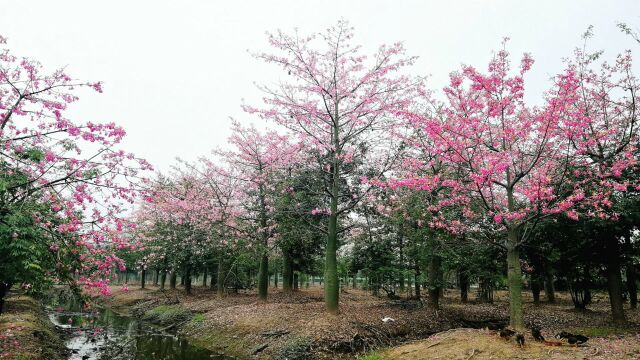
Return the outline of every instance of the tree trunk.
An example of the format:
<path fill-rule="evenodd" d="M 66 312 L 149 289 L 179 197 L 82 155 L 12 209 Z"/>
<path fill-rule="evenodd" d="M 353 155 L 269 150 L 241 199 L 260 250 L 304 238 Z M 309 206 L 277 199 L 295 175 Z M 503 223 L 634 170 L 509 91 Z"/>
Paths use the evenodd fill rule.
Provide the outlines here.
<path fill-rule="evenodd" d="M 399 270 L 400 268 L 399 286 L 401 291 L 404 292 L 405 288 L 404 255 L 404 241 L 403 224 L 400 222 L 398 231 L 399 253 Z"/>
<path fill-rule="evenodd" d="M 160 279 L 160 289 L 163 290 L 165 289 L 166 275 L 166 270 L 164 270 L 161 272 Z"/>
<path fill-rule="evenodd" d="M 530 284 L 531 289 L 533 298 L 533 301 L 535 305 L 539 305 L 540 301 L 541 284 L 538 278 L 533 278 L 537 276 L 538 275 L 532 274 L 532 276 Z"/>
<path fill-rule="evenodd" d="M 415 268 L 414 279 L 415 291 L 415 295 L 416 299 L 420 300 L 421 298 L 420 279 L 420 270 L 419 266 L 416 266 Z"/>
<path fill-rule="evenodd" d="M 508 276 L 509 298 L 510 322 L 510 326 L 516 330 L 521 332 L 524 331 L 524 321 L 522 303 L 522 274 L 521 270 L 519 250 L 517 246 L 518 239 L 516 229 L 509 229 L 508 236 L 507 256 Z"/>
<path fill-rule="evenodd" d="M 222 256 L 221 256 L 218 262 L 217 279 L 217 295 L 221 298 L 224 294 L 224 282 L 225 278 L 224 269 L 224 262 Z"/>
<path fill-rule="evenodd" d="M 186 293 L 186 294 L 190 295 L 191 294 L 192 286 L 191 271 L 191 267 L 189 264 L 186 269 L 184 279 L 184 285 Z"/>
<path fill-rule="evenodd" d="M 545 269 L 545 291 L 546 299 L 548 303 L 555 303 L 555 296 L 554 277 L 552 272 L 551 271 L 550 266 L 546 266 Z"/>
<path fill-rule="evenodd" d="M 625 267 L 627 284 L 627 290 L 629 294 L 630 306 L 631 309 L 636 309 L 638 300 L 637 293 L 637 270 L 634 264 L 632 259 L 628 259 Z M 631 240 L 631 233 L 629 232 L 625 237 L 625 253 L 631 255 L 633 250 Z"/>
<path fill-rule="evenodd" d="M 459 285 L 461 297 L 461 302 L 463 303 L 467 303 L 468 301 L 469 279 L 469 277 L 466 271 L 466 269 L 463 269 L 459 271 L 458 280 L 459 278 Z"/>
<path fill-rule="evenodd" d="M 635 266 L 631 263 L 632 264 L 627 264 L 626 269 L 627 285 L 627 289 L 629 293 L 630 305 L 631 309 L 636 309 L 638 301 L 637 290 L 637 275 Z"/>
<path fill-rule="evenodd" d="M 267 298 L 269 281 L 268 274 L 268 257 L 265 250 L 261 258 L 258 275 L 258 299 L 262 302 L 266 302 Z"/>
<path fill-rule="evenodd" d="M 0 282 L 0 313 L 1 315 L 4 311 L 5 305 L 5 298 L 9 291 L 11 287 L 11 284 L 5 283 L 1 281 Z"/>
<path fill-rule="evenodd" d="M 277 290 L 278 286 L 278 273 L 277 269 L 274 273 L 274 286 Z"/>
<path fill-rule="evenodd" d="M 338 217 L 338 200 L 340 196 L 340 168 L 339 170 L 340 144 L 339 128 L 337 123 L 333 126 L 332 142 L 335 148 L 331 153 L 332 156 L 330 190 L 331 200 L 327 236 L 324 282 L 325 280 L 324 295 L 326 308 L 329 313 L 336 314 L 339 312 L 339 289 L 337 265 Z M 334 118 L 336 122 L 338 121 L 339 113 L 338 101 L 335 101 Z"/>
<path fill-rule="evenodd" d="M 207 284 L 208 272 L 206 267 L 204 270 L 202 282 L 202 287 L 205 288 L 206 288 Z"/>
<path fill-rule="evenodd" d="M 177 278 L 177 274 L 175 270 L 172 270 L 170 276 L 170 289 L 176 289 Z"/>
<path fill-rule="evenodd" d="M 146 271 L 144 268 L 141 271 L 141 289 L 145 289 Z"/>
<path fill-rule="evenodd" d="M 283 252 L 283 293 L 289 293 L 292 291 L 293 273 L 293 269 L 292 271 L 293 266 L 290 255 L 286 252 Z"/>
<path fill-rule="evenodd" d="M 159 278 L 159 272 L 160 274 L 159 270 L 156 269 L 154 272 L 153 283 L 154 286 L 158 286 Z"/>
<path fill-rule="evenodd" d="M 625 323 L 626 319 L 623 306 L 622 290 L 623 288 L 622 284 L 621 271 L 620 257 L 617 238 L 613 236 L 608 236 L 606 241 L 607 281 L 610 302 L 611 306 L 612 318 L 615 323 L 620 324 Z"/>
<path fill-rule="evenodd" d="M 293 279 L 293 290 L 295 291 L 299 290 L 299 276 L 298 272 L 294 272 Z"/>
<path fill-rule="evenodd" d="M 439 301 L 441 293 L 442 281 L 442 273 L 441 264 L 442 260 L 440 256 L 434 254 L 431 258 L 429 265 L 428 277 L 429 285 L 429 304 L 432 308 L 437 309 L 439 308 Z"/>

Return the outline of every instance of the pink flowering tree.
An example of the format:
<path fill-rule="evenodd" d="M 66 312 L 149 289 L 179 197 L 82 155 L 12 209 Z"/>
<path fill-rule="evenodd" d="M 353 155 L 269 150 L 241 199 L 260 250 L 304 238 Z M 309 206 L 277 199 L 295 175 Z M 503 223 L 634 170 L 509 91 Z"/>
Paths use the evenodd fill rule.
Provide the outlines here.
<path fill-rule="evenodd" d="M 287 136 L 281 135 L 274 131 L 262 133 L 252 126 L 243 128 L 239 123 L 233 122 L 232 134 L 228 140 L 232 150 L 217 150 L 216 154 L 227 162 L 229 168 L 233 168 L 244 194 L 245 218 L 251 231 L 246 232 L 255 238 L 260 256 L 260 263 L 258 277 L 258 295 L 260 301 L 266 301 L 268 289 L 268 263 L 269 247 L 276 235 L 276 225 L 273 219 L 275 197 L 278 185 L 295 160 L 299 147 L 291 145 Z"/>
<path fill-rule="evenodd" d="M 341 225 L 340 220 L 348 214 L 364 193 L 366 185 L 360 185 L 358 178 L 370 172 L 377 175 L 388 167 L 393 154 L 387 130 L 393 126 L 396 112 L 407 109 L 415 95 L 417 82 L 401 73 L 404 68 L 413 64 L 415 57 L 405 57 L 402 44 L 384 45 L 370 58 L 362 54 L 359 46 L 353 44 L 353 30 L 346 22 L 342 21 L 325 32 L 309 36 L 291 35 L 280 32 L 269 36 L 269 41 L 276 53 L 257 54 L 258 58 L 281 67 L 290 79 L 275 87 L 261 87 L 265 94 L 263 108 L 244 106 L 246 111 L 275 122 L 291 131 L 304 145 L 303 152 L 313 155 L 315 165 L 324 175 L 326 207 L 315 212 L 320 216 L 326 216 L 325 301 L 327 311 L 337 313 L 339 309 L 339 290 L 337 266 L 338 235 L 348 228 Z"/>
<path fill-rule="evenodd" d="M 122 262 L 113 254 L 113 249 L 128 247 L 128 243 L 122 232 L 129 224 L 122 218 L 123 206 L 131 203 L 143 192 L 144 172 L 152 167 L 146 162 L 119 148 L 119 144 L 125 135 L 125 130 L 113 123 L 78 122 L 70 119 L 65 115 L 69 107 L 78 100 L 77 90 L 86 87 L 102 93 L 101 83 L 90 83 L 74 80 L 62 70 L 47 73 L 37 61 L 12 55 L 8 49 L 0 50 L 0 168 L 3 178 L 0 191 L 2 212 L 9 211 L 12 205 L 26 202 L 39 203 L 55 214 L 56 221 L 48 221 L 41 210 L 32 212 L 33 225 L 50 234 L 52 252 L 77 246 L 74 250 L 79 260 L 79 265 L 66 270 L 78 273 L 79 284 L 89 287 L 99 287 L 104 294 L 108 292 L 108 277 L 113 269 L 122 266 Z M 9 242 L 28 236 L 16 228 Z M 0 278 L 2 288 L 10 287 L 12 282 Z M 6 45 L 6 39 L 0 37 L 0 46 Z"/>
<path fill-rule="evenodd" d="M 510 323 L 514 328 L 523 329 L 524 325 L 522 312 L 520 248 L 528 239 L 534 226 L 543 218 L 560 214 L 576 219 L 579 212 L 594 216 L 605 216 L 611 193 L 605 189 L 588 185 L 602 181 L 613 181 L 619 174 L 604 171 L 599 162 L 585 156 L 584 148 L 595 146 L 598 136 L 590 131 L 600 119 L 575 108 L 580 102 L 580 78 L 575 70 L 570 69 L 555 77 L 553 86 L 545 95 L 545 104 L 539 107 L 529 107 L 524 102 L 524 76 L 533 64 L 532 58 L 526 54 L 522 59 L 518 72 L 511 74 L 509 54 L 504 49 L 495 55 L 485 75 L 470 65 L 450 75 L 450 84 L 444 90 L 447 102 L 440 110 L 429 115 L 407 114 L 408 118 L 416 128 L 428 134 L 431 139 L 430 148 L 438 153 L 441 162 L 455 170 L 456 177 L 450 179 L 457 182 L 458 193 L 467 196 L 469 205 L 462 213 L 467 217 L 473 217 L 483 224 L 482 218 L 491 219 L 493 232 L 506 250 L 510 296 Z M 632 162 L 615 162 L 622 170 L 627 169 Z M 612 140 L 619 146 L 626 148 L 624 141 Z"/>

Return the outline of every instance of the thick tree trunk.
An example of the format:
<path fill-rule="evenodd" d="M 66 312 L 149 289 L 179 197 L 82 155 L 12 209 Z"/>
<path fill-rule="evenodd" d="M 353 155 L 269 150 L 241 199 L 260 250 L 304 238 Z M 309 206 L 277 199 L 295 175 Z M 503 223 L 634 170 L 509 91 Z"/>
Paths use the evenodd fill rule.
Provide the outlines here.
<path fill-rule="evenodd" d="M 292 291 L 293 273 L 293 266 L 291 258 L 287 252 L 283 252 L 283 293 L 289 293 Z"/>
<path fill-rule="evenodd" d="M 166 270 L 164 270 L 161 272 L 160 279 L 160 289 L 163 290 L 165 289 L 166 275 Z"/>
<path fill-rule="evenodd" d="M 298 272 L 294 272 L 293 279 L 293 290 L 295 291 L 299 290 L 299 276 Z"/>
<path fill-rule="evenodd" d="M 541 284 L 540 283 L 539 279 L 533 277 L 537 276 L 534 274 L 532 277 L 530 284 L 531 289 L 532 293 L 533 301 L 535 305 L 539 305 L 540 301 Z"/>
<path fill-rule="evenodd" d="M 340 196 L 340 171 L 339 167 L 340 147 L 340 137 L 339 128 L 336 122 L 333 128 L 332 144 L 334 145 L 334 149 L 332 153 L 331 176 L 331 186 L 330 190 L 331 198 L 327 237 L 325 267 L 325 273 L 324 277 L 325 281 L 324 294 L 326 308 L 329 313 L 336 314 L 339 312 L 339 289 L 337 265 L 338 231 L 338 200 Z M 334 117 L 334 121 L 337 122 L 339 117 L 339 110 L 338 101 L 335 101 Z"/>
<path fill-rule="evenodd" d="M 11 287 L 11 284 L 5 283 L 1 281 L 0 282 L 0 313 L 1 315 L 4 311 L 5 305 L 5 298 L 7 295 Z"/>
<path fill-rule="evenodd" d="M 159 278 L 159 270 L 155 270 L 154 273 L 153 280 L 153 284 L 154 286 L 158 286 Z"/>
<path fill-rule="evenodd" d="M 216 287 L 216 282 L 217 278 L 216 273 L 215 266 L 211 268 L 210 284 L 209 285 L 211 290 L 214 290 Z"/>
<path fill-rule="evenodd" d="M 264 184 L 260 184 L 259 188 L 260 202 L 261 207 L 260 210 L 260 223 L 262 230 L 262 246 L 263 246 L 258 275 L 258 300 L 264 302 L 267 300 L 268 292 L 269 280 L 268 257 L 268 242 L 267 223 L 267 214 L 266 197 Z M 262 169 L 260 166 L 260 174 L 262 174 Z"/>
<path fill-rule="evenodd" d="M 459 272 L 458 277 L 461 299 L 462 303 L 467 303 L 468 301 L 468 292 L 470 284 L 469 283 L 469 277 L 466 271 L 466 269 L 461 269 Z"/>
<path fill-rule="evenodd" d="M 267 301 L 269 279 L 268 274 L 268 257 L 265 251 L 261 258 L 259 270 L 258 275 L 258 297 L 259 301 L 263 302 Z"/>
<path fill-rule="evenodd" d="M 170 289 L 176 289 L 177 278 L 177 274 L 175 270 L 172 270 L 170 276 Z"/>
<path fill-rule="evenodd" d="M 202 282 L 202 287 L 205 288 L 206 288 L 207 284 L 208 272 L 206 267 L 204 270 Z"/>
<path fill-rule="evenodd" d="M 548 303 L 555 303 L 555 296 L 554 277 L 549 266 L 548 266 L 546 267 L 545 268 L 545 291 L 546 299 Z"/>
<path fill-rule="evenodd" d="M 429 304 L 432 308 L 437 309 L 439 308 L 439 301 L 441 293 L 442 281 L 442 273 L 441 264 L 442 260 L 439 255 L 432 255 L 431 260 L 429 264 L 428 279 L 429 283 Z"/>
<path fill-rule="evenodd" d="M 509 297 L 510 319 L 510 326 L 519 331 L 524 331 L 524 321 L 522 303 L 522 274 L 521 270 L 519 250 L 517 246 L 518 239 L 516 229 L 509 229 L 508 238 L 507 257 Z"/>
<path fill-rule="evenodd" d="M 618 324 L 627 322 L 626 321 L 623 305 L 622 291 L 623 291 L 621 272 L 620 255 L 618 245 L 618 240 L 613 236 L 608 236 L 606 241 L 607 281 L 610 302 L 613 321 Z"/>
<path fill-rule="evenodd" d="M 187 266 L 185 273 L 184 279 L 184 285 L 186 293 L 186 294 L 190 295 L 191 294 L 192 286 L 191 270 L 191 266 Z"/>
<path fill-rule="evenodd" d="M 146 274 L 146 270 L 144 269 L 142 269 L 141 272 L 141 289 L 145 289 Z"/>
<path fill-rule="evenodd" d="M 221 298 L 224 294 L 224 282 L 225 278 L 224 269 L 224 262 L 222 256 L 221 256 L 218 262 L 217 279 L 217 295 Z"/>

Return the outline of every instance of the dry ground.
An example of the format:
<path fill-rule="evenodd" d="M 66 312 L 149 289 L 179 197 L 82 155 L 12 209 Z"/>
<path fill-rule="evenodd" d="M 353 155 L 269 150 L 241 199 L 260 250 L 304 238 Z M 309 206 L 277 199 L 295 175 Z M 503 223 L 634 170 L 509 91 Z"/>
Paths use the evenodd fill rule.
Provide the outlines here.
<path fill-rule="evenodd" d="M 425 343 L 411 342 L 454 328 L 483 327 L 483 321 L 507 320 L 508 306 L 505 293 L 499 291 L 493 304 L 460 303 L 457 292 L 447 290 L 440 310 L 433 310 L 416 301 L 387 299 L 375 297 L 362 290 L 347 289 L 341 296 L 340 316 L 327 315 L 324 310 L 322 289 L 318 287 L 307 288 L 289 295 L 271 288 L 268 303 L 257 303 L 255 292 L 243 292 L 218 298 L 212 290 L 194 287 L 194 295 L 186 296 L 182 289 L 162 292 L 155 287 L 146 290 L 132 289 L 125 293 L 114 287 L 114 295 L 105 299 L 109 305 L 122 310 L 131 309 L 135 303 L 141 310 L 149 310 L 160 304 L 178 301 L 181 306 L 200 315 L 197 321 L 188 322 L 181 330 L 196 342 L 213 349 L 242 356 L 248 354 L 261 345 L 268 346 L 256 356 L 270 359 L 291 338 L 304 337 L 313 340 L 315 354 L 320 358 L 353 357 L 371 350 L 409 343 L 397 348 L 371 355 L 395 359 L 427 359 L 447 354 L 444 358 L 578 358 L 592 358 L 618 347 L 622 349 L 616 356 L 624 356 L 638 340 L 640 312 L 628 310 L 629 324 L 619 328 L 609 321 L 608 300 L 605 295 L 595 293 L 593 305 L 585 312 L 574 311 L 567 294 L 558 293 L 558 303 L 534 306 L 527 293 L 525 297 L 525 317 L 527 325 L 536 324 L 542 327 L 544 336 L 550 338 L 557 332 L 564 330 L 596 337 L 585 348 L 551 347 L 534 344 L 527 333 L 527 346 L 522 350 L 513 343 L 503 341 L 485 330 L 463 330 L 447 333 L 447 340 L 430 347 L 431 341 L 436 341 L 441 334 L 430 337 Z M 382 323 L 384 317 L 394 318 L 394 322 Z M 427 347 L 424 353 L 417 351 L 418 347 Z M 597 344 L 612 344 L 603 348 Z M 491 348 L 502 348 L 503 353 Z"/>

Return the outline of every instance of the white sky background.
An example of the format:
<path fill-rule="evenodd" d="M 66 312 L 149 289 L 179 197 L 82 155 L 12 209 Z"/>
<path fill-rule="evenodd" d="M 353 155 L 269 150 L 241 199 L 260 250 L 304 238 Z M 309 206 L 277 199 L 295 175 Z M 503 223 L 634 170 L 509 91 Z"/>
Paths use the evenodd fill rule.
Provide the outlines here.
<path fill-rule="evenodd" d="M 582 44 L 581 35 L 590 24 L 594 25 L 595 36 L 588 45 L 591 50 L 603 49 L 608 60 L 627 47 L 639 56 L 640 46 L 616 28 L 616 22 L 625 22 L 640 31 L 640 1 L 628 0 L 445 1 L 364 1 L 249 0 L 207 1 L 36 1 L 0 0 L 0 34 L 9 38 L 8 46 L 15 55 L 34 57 L 51 69 L 66 66 L 69 74 L 78 79 L 104 82 L 104 94 L 83 90 L 79 102 L 73 105 L 70 115 L 82 121 L 117 122 L 129 132 L 122 146 L 147 159 L 159 170 L 167 171 L 177 156 L 191 161 L 219 146 L 225 146 L 231 116 L 246 123 L 253 120 L 239 108 L 243 98 L 248 104 L 259 105 L 261 96 L 254 83 L 274 83 L 282 75 L 276 65 L 266 65 L 252 57 L 248 51 L 269 50 L 265 31 L 298 29 L 303 34 L 324 30 L 341 18 L 349 20 L 356 29 L 355 41 L 363 45 L 366 53 L 372 53 L 381 44 L 403 40 L 408 54 L 421 57 L 412 72 L 417 75 L 430 75 L 429 88 L 440 89 L 447 83 L 448 73 L 464 63 L 484 69 L 505 35 L 511 38 L 508 47 L 517 65 L 522 52 L 531 52 L 536 62 L 527 79 L 529 100 L 537 104 L 551 77 L 562 69 L 562 58 L 571 55 L 574 48 Z"/>

